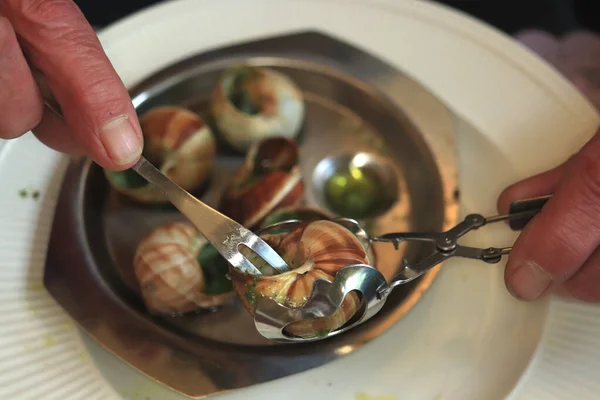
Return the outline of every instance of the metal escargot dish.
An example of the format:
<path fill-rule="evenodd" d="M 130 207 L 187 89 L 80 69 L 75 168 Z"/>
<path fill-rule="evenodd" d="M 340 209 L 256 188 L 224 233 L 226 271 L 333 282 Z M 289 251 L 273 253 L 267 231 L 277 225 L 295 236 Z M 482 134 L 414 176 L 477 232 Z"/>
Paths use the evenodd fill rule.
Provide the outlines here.
<path fill-rule="evenodd" d="M 194 192 L 201 188 L 208 180 L 213 169 L 216 156 L 216 145 L 213 133 L 210 128 L 200 116 L 194 112 L 179 106 L 161 106 L 150 110 L 139 118 L 144 137 L 144 148 L 143 155 L 172 180 L 186 190 Z M 112 186 L 119 192 L 139 202 L 146 203 L 167 203 L 167 199 L 157 188 L 149 184 L 135 172 L 131 169 L 117 172 L 105 170 L 105 175 Z"/>
<path fill-rule="evenodd" d="M 456 225 L 458 212 L 457 177 L 452 116 L 442 103 L 414 81 L 361 50 L 319 33 L 301 33 L 246 43 L 195 55 L 157 72 L 131 89 L 132 101 L 140 118 L 145 141 L 144 167 L 118 172 L 106 171 L 88 159 L 74 159 L 64 178 L 48 251 L 44 281 L 50 293 L 90 336 L 130 365 L 180 393 L 199 398 L 288 376 L 346 356 L 399 322 L 430 287 L 439 269 L 434 267 L 414 274 L 391 290 L 379 290 L 392 285 L 401 272 L 407 274 L 429 253 L 431 242 L 403 240 L 396 250 L 388 232 L 444 232 Z M 253 233 L 287 268 L 271 268 L 262 258 L 242 246 L 236 247 L 253 268 L 241 268 L 219 252 L 231 242 L 214 240 L 221 218 L 240 231 Z M 193 219 L 141 176 L 157 169 L 187 193 L 185 205 L 200 201 L 207 212 Z"/>

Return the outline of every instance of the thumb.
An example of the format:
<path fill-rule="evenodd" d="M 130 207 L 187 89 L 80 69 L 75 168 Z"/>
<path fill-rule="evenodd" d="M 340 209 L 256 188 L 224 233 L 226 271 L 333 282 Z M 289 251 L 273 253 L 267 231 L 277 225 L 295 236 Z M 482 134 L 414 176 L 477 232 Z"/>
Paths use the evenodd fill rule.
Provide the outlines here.
<path fill-rule="evenodd" d="M 69 128 L 57 130 L 56 125 L 42 122 L 35 130 L 37 136 L 46 137 L 46 142 L 73 141 L 98 164 L 106 169 L 121 170 L 128 168 L 138 160 L 143 148 L 143 138 L 137 116 L 127 91 L 104 52 L 95 33 L 73 1 L 64 0 L 41 0 L 37 1 L 5 0 L 0 3 L 0 12 L 10 20 L 29 58 L 45 75 L 48 85 L 59 103 Z"/>

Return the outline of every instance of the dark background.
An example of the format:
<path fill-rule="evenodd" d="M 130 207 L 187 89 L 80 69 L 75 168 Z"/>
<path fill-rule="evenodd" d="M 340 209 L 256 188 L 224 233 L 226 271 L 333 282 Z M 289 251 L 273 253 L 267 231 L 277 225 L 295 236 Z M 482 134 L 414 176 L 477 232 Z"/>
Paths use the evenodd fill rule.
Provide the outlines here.
<path fill-rule="evenodd" d="M 600 0 L 473 0 L 445 1 L 441 0 L 437 2 L 450 6 L 480 19 L 511 35 L 528 28 L 538 28 L 559 35 L 578 29 L 587 29 L 600 33 Z M 75 0 L 93 26 L 102 27 L 140 9 L 159 2 L 161 0 Z"/>

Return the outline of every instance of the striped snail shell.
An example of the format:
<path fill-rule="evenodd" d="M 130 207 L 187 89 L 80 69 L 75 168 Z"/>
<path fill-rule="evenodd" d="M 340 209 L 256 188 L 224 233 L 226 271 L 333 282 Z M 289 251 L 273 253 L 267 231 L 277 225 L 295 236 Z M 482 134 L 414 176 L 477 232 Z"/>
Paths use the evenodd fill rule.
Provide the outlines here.
<path fill-rule="evenodd" d="M 207 181 L 213 169 L 216 156 L 216 143 L 212 132 L 199 115 L 182 107 L 170 106 L 160 106 L 150 110 L 140 118 L 140 122 L 144 137 L 144 148 L 143 155 L 153 164 L 176 183 L 188 191 L 193 192 L 201 188 Z M 113 188 L 132 199 L 144 203 L 168 203 L 167 198 L 156 188 L 132 170 L 118 171 L 111 171 L 105 170 L 105 175 Z"/>
<path fill-rule="evenodd" d="M 339 270 L 346 266 L 354 264 L 365 264 L 372 265 L 372 261 L 361 243 L 352 232 L 339 224 L 328 220 L 317 220 L 295 226 L 287 232 L 259 235 L 285 259 L 292 269 L 284 273 L 273 275 L 254 275 L 231 268 L 230 273 L 234 288 L 247 310 L 254 316 L 257 297 L 268 297 L 285 306 L 292 308 L 302 307 L 308 299 L 312 291 L 314 283 L 318 278 L 331 282 Z M 287 333 L 301 337 L 315 337 L 339 328 L 354 316 L 360 306 L 360 299 L 354 292 L 346 296 L 341 306 L 332 316 L 294 322 L 287 327 Z M 262 259 L 249 253 L 247 257 L 260 269 L 264 271 L 268 270 Z"/>
<path fill-rule="evenodd" d="M 243 164 L 224 191 L 219 206 L 220 211 L 249 229 L 257 227 L 264 218 L 278 208 L 295 205 L 302 200 L 304 193 L 304 185 L 298 160 L 298 149 L 296 144 L 291 140 L 281 137 L 275 137 L 256 142 L 251 148 L 247 155 Z"/>
<path fill-rule="evenodd" d="M 134 271 L 141 289 L 143 300 L 149 312 L 153 314 L 178 314 L 221 305 L 235 296 L 231 283 L 226 277 L 228 264 L 200 234 L 194 226 L 188 223 L 178 222 L 163 225 L 156 228 L 138 244 L 133 263 Z"/>

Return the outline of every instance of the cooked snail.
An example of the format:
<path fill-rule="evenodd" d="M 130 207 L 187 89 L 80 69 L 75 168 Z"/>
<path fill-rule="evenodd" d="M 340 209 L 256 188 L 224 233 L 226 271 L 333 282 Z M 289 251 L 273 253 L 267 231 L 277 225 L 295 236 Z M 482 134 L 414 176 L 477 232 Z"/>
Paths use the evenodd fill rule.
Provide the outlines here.
<path fill-rule="evenodd" d="M 212 171 L 216 155 L 216 145 L 212 132 L 199 115 L 182 107 L 168 106 L 161 106 L 150 110 L 139 119 L 145 140 L 144 156 L 171 179 L 186 190 L 193 192 L 201 188 L 208 179 Z M 168 201 L 163 194 L 132 170 L 128 170 L 117 172 L 105 170 L 105 174 L 111 185 L 118 191 L 131 198 L 144 203 L 167 203 Z"/>
<path fill-rule="evenodd" d="M 218 306 L 235 296 L 231 281 L 227 279 L 228 263 L 200 234 L 194 226 L 188 223 L 178 222 L 159 226 L 138 244 L 134 259 L 134 271 L 139 283 L 144 302 L 149 312 L 158 315 L 186 313 L 200 309 Z"/>
<path fill-rule="evenodd" d="M 303 98 L 301 91 L 290 79 L 281 73 L 269 68 L 242 65 L 232 67 L 226 70 L 219 79 L 213 91 L 211 101 L 211 112 L 219 131 L 227 142 L 238 151 L 246 152 L 255 141 L 274 136 L 281 136 L 292 139 L 298 134 L 303 122 L 305 112 Z"/>
<path fill-rule="evenodd" d="M 324 220 L 318 220 L 298 225 L 286 232 L 271 234 L 262 234 L 261 237 L 281 255 L 291 267 L 291 271 L 275 275 L 252 275 L 230 268 L 230 274 L 234 288 L 247 310 L 254 316 L 257 298 L 263 296 L 271 298 L 283 305 L 294 308 L 302 307 L 308 299 L 316 279 L 333 280 L 337 272 L 343 267 L 354 264 L 364 264 L 373 265 L 364 246 L 351 231 L 335 222 Z M 354 293 L 350 293 L 345 299 L 340 308 L 331 316 L 295 322 L 287 327 L 287 334 L 308 338 L 323 335 L 342 326 L 355 315 L 360 306 L 360 298 Z M 262 272 L 270 269 L 262 259 L 250 252 L 244 253 Z"/>
<path fill-rule="evenodd" d="M 298 149 L 294 142 L 286 138 L 278 137 L 263 140 L 255 143 L 251 148 L 244 162 L 224 192 L 220 202 L 219 208 L 221 212 L 250 229 L 256 227 L 269 214 L 278 208 L 295 205 L 302 199 L 304 192 L 304 186 L 298 161 Z"/>

